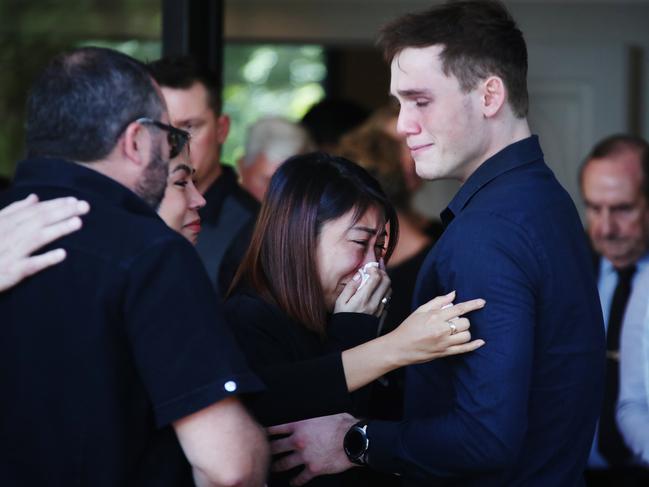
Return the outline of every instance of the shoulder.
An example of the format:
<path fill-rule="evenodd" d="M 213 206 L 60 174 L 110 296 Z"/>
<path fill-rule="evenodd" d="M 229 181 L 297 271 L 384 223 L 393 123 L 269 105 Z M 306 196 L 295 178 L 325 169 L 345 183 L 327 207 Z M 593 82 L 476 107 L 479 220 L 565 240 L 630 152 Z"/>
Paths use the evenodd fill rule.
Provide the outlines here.
<path fill-rule="evenodd" d="M 234 329 L 239 328 L 274 329 L 279 324 L 290 322 L 290 318 L 281 310 L 275 305 L 265 300 L 259 295 L 253 291 L 246 290 L 244 291 L 237 291 L 225 300 L 224 305 L 224 311 L 227 321 Z"/>

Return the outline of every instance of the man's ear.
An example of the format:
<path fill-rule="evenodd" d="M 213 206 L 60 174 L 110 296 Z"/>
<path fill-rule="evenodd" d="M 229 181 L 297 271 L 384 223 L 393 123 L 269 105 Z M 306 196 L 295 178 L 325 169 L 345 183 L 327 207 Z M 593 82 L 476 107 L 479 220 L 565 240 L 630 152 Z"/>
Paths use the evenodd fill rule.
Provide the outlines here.
<path fill-rule="evenodd" d="M 217 117 L 216 121 L 217 125 L 217 137 L 219 146 L 224 144 L 230 129 L 230 119 L 228 115 L 222 114 Z"/>
<path fill-rule="evenodd" d="M 121 139 L 122 148 L 122 152 L 125 157 L 137 165 L 145 165 L 148 163 L 151 150 L 152 139 L 147 129 L 139 123 L 133 122 L 127 126 Z"/>
<path fill-rule="evenodd" d="M 507 96 L 505 85 L 501 78 L 497 76 L 490 76 L 481 83 L 482 108 L 485 118 L 490 118 L 494 116 L 499 112 L 506 102 Z"/>

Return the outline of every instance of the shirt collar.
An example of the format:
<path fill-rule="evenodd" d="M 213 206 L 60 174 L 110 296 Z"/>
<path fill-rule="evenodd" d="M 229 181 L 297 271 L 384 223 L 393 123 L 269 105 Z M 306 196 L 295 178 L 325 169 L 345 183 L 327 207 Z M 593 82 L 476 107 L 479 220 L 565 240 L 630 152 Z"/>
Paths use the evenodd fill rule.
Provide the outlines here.
<path fill-rule="evenodd" d="M 51 158 L 35 158 L 21 161 L 17 167 L 14 183 L 15 187 L 26 186 L 32 188 L 41 186 L 50 188 L 57 187 L 69 190 L 75 194 L 87 195 L 93 199 L 99 198 L 116 205 L 127 208 L 130 212 L 153 216 L 157 215 L 154 209 L 132 191 L 111 178 L 83 165 L 61 159 Z"/>
<path fill-rule="evenodd" d="M 600 266 L 600 275 L 603 276 L 613 275 L 617 272 L 614 266 L 609 260 L 602 256 Z M 635 264 L 637 269 L 635 274 L 643 273 L 645 269 L 649 269 L 649 252 L 646 252 Z"/>
<path fill-rule="evenodd" d="M 510 170 L 524 165 L 544 157 L 537 136 L 534 135 L 509 145 L 482 163 L 474 173 L 465 182 L 446 208 L 440 215 L 444 226 L 448 226 L 452 219 L 462 211 L 477 192 L 494 179 Z"/>

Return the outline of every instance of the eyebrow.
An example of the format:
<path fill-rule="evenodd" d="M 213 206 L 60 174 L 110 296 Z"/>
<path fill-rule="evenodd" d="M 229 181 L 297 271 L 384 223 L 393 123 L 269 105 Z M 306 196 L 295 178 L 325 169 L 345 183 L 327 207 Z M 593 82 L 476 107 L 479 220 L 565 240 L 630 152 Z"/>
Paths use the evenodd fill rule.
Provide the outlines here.
<path fill-rule="evenodd" d="M 173 169 L 172 173 L 174 173 L 178 171 L 183 171 L 187 173 L 189 175 L 193 174 L 196 170 L 192 168 L 191 167 L 185 164 L 179 164 Z"/>
<path fill-rule="evenodd" d="M 183 125 L 190 124 L 197 124 L 201 122 L 201 119 L 198 117 L 190 117 L 190 118 L 175 120 L 173 125 L 176 127 L 182 127 Z"/>
<path fill-rule="evenodd" d="M 373 228 L 361 226 L 354 226 L 349 229 L 349 231 L 354 230 L 365 232 L 371 235 L 375 235 L 377 233 L 375 229 Z"/>
<path fill-rule="evenodd" d="M 424 89 L 419 90 L 417 89 L 410 89 L 408 90 L 399 90 L 398 89 L 397 94 L 405 98 L 410 98 L 420 96 L 431 96 L 431 94 L 430 90 Z"/>

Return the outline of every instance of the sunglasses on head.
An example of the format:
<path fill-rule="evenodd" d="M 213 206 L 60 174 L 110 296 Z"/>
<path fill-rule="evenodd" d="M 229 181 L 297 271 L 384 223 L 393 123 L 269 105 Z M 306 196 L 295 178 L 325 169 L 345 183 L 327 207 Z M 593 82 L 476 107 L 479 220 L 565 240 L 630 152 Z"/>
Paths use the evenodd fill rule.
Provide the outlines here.
<path fill-rule="evenodd" d="M 167 132 L 167 138 L 170 148 L 169 159 L 173 159 L 181 153 L 184 147 L 188 142 L 190 138 L 190 133 L 159 121 L 144 117 L 136 120 L 137 123 L 152 125 Z"/>

